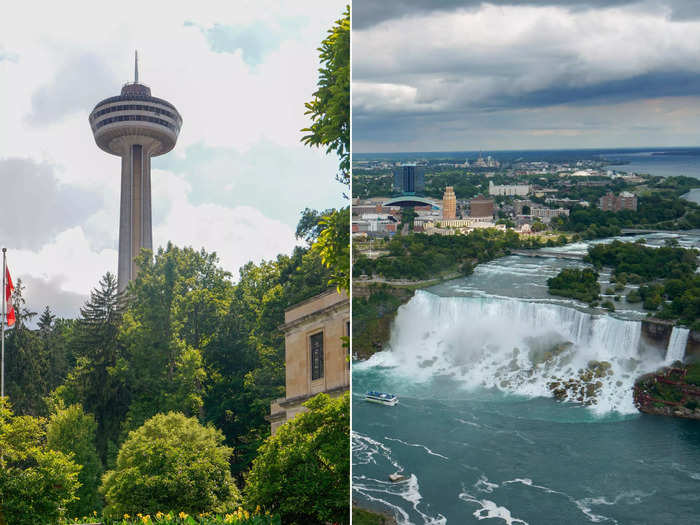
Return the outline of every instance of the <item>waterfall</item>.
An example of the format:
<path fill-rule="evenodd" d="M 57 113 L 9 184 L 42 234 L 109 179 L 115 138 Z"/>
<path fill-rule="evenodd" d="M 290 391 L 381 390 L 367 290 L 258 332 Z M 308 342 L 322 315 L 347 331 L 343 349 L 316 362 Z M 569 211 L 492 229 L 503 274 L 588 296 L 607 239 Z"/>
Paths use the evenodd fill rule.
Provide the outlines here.
<path fill-rule="evenodd" d="M 683 361 L 684 359 L 689 333 L 689 329 L 680 327 L 673 327 L 667 348 L 666 357 L 666 363 L 670 364 L 676 361 Z"/>
<path fill-rule="evenodd" d="M 461 384 L 464 389 L 496 388 L 509 393 L 533 397 L 554 395 L 561 400 L 585 402 L 596 412 L 618 411 L 624 413 L 636 412 L 632 397 L 633 380 L 643 373 L 657 369 L 663 362 L 640 357 L 641 322 L 621 320 L 608 315 L 594 315 L 566 306 L 515 299 L 474 297 L 441 297 L 425 291 L 418 291 L 412 300 L 400 308 L 393 325 L 388 350 L 374 355 L 365 365 L 388 367 L 409 381 L 424 382 L 447 377 Z"/>

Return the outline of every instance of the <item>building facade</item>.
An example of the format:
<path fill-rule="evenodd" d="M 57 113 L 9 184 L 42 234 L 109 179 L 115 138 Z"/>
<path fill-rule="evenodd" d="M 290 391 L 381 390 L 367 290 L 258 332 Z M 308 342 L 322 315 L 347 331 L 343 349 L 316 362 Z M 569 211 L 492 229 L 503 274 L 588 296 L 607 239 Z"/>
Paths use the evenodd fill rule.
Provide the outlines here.
<path fill-rule="evenodd" d="M 540 218 L 544 224 L 548 224 L 553 217 L 562 216 L 569 216 L 571 210 L 564 208 L 556 208 L 532 207 L 530 215 L 534 218 Z"/>
<path fill-rule="evenodd" d="M 414 164 L 406 164 L 393 169 L 394 177 L 394 190 L 404 194 L 414 194 L 421 193 L 425 190 L 424 177 L 424 169 Z"/>
<path fill-rule="evenodd" d="M 638 203 L 636 195 L 629 192 L 621 192 L 618 197 L 611 192 L 609 192 L 599 199 L 599 207 L 604 211 L 618 212 L 624 210 L 629 210 L 636 211 Z"/>
<path fill-rule="evenodd" d="M 344 292 L 339 294 L 334 288 L 291 307 L 285 311 L 285 324 L 281 327 L 285 335 L 285 397 L 278 399 L 271 404 L 271 413 L 269 417 L 272 435 L 284 423 L 305 410 L 302 403 L 319 393 L 323 392 L 336 397 L 349 389 L 350 373 L 349 348 L 344 345 L 343 337 L 349 336 L 350 318 L 350 310 L 348 297 Z"/>
<path fill-rule="evenodd" d="M 493 199 L 486 198 L 480 195 L 475 198 L 470 200 L 470 210 L 469 217 L 493 217 L 495 208 L 495 204 Z"/>
<path fill-rule="evenodd" d="M 489 195 L 502 196 L 525 196 L 531 193 L 532 189 L 530 185 L 496 185 L 491 181 L 489 181 Z"/>
<path fill-rule="evenodd" d="M 444 193 L 442 201 L 442 215 L 443 219 L 451 220 L 456 218 L 456 197 L 452 186 L 447 186 Z"/>

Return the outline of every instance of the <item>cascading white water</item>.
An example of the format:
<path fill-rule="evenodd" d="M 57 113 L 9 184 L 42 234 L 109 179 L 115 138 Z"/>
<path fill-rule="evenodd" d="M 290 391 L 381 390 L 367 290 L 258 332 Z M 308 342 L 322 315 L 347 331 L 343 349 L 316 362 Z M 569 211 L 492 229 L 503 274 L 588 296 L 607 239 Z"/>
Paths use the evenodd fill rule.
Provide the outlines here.
<path fill-rule="evenodd" d="M 502 298 L 442 297 L 420 290 L 409 303 L 401 307 L 393 326 L 388 350 L 374 355 L 365 365 L 395 367 L 396 372 L 416 381 L 427 381 L 437 376 L 447 376 L 468 388 L 495 388 L 525 396 L 552 396 L 556 385 L 567 385 L 556 395 L 561 399 L 591 403 L 594 411 L 601 413 L 612 411 L 627 413 L 637 412 L 633 404 L 632 389 L 635 378 L 662 365 L 663 361 L 648 357 L 641 358 L 639 352 L 641 326 L 640 322 L 622 320 L 606 315 L 596 316 L 565 306 Z"/>
<path fill-rule="evenodd" d="M 689 329 L 680 327 L 673 327 L 667 348 L 666 357 L 666 363 L 670 364 L 676 361 L 683 361 L 684 359 L 689 333 Z"/>

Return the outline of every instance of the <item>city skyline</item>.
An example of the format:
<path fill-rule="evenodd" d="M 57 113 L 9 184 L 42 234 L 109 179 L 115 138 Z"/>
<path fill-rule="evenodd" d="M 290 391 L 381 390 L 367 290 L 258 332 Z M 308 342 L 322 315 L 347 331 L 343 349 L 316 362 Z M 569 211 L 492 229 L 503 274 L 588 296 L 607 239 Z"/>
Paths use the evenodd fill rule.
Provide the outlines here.
<path fill-rule="evenodd" d="M 428 7 L 418 2 L 406 1 L 382 7 L 363 0 L 355 4 L 353 27 L 353 150 L 358 153 L 477 151 L 598 148 L 696 146 L 695 124 L 700 113 L 700 99 L 697 95 L 700 78 L 698 9 L 687 2 L 669 0 L 659 3 L 625 1 L 607 2 L 528 1 L 524 2 L 439 2 Z"/>
<path fill-rule="evenodd" d="M 8 263 L 14 277 L 23 279 L 30 308 L 38 312 L 48 303 L 59 316 L 74 316 L 103 273 L 117 273 L 117 242 L 119 227 L 119 160 L 96 149 L 86 118 L 97 102 L 116 93 L 133 78 L 133 50 L 139 49 L 140 80 L 153 88 L 156 96 L 172 101 L 187 119 L 175 149 L 168 155 L 153 160 L 153 249 L 170 242 L 218 252 L 222 266 L 238 278 L 238 269 L 251 259 L 256 262 L 290 252 L 298 242 L 294 237 L 296 223 L 304 207 L 323 209 L 344 204 L 341 186 L 333 180 L 338 160 L 301 144 L 302 128 L 309 124 L 303 108 L 317 87 L 318 43 L 345 4 L 319 2 L 315 9 L 252 2 L 245 9 L 224 11 L 213 3 L 201 3 L 195 16 L 181 5 L 166 10 L 138 4 L 140 17 L 129 17 L 129 1 L 105 23 L 100 10 L 86 2 L 77 18 L 58 6 L 47 6 L 40 20 L 30 14 L 29 6 L 13 5 L 12 15 L 0 21 L 0 106 L 6 121 L 0 138 L 0 175 L 4 192 L 15 197 L 4 205 L 5 219 L 0 227 L 0 239 L 8 249 Z M 20 20 L 33 21 L 31 31 Z"/>

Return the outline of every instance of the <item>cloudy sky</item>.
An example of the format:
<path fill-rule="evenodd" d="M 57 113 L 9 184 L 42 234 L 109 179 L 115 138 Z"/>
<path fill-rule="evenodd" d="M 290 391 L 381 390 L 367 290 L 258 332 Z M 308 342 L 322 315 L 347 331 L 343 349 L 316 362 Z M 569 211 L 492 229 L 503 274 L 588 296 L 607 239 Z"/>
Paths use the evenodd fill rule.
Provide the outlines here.
<path fill-rule="evenodd" d="M 675 146 L 697 146 L 700 118 L 700 3 L 695 0 L 633 1 L 617 0 L 551 0 L 501 1 L 439 0 L 435 1 L 403 0 L 388 2 L 354 0 L 353 11 L 353 151 L 366 152 Z"/>
<path fill-rule="evenodd" d="M 8 248 L 8 262 L 14 278 L 23 278 L 30 306 L 37 312 L 49 303 L 59 315 L 72 316 L 105 271 L 116 272 L 119 211 L 120 158 L 106 154 L 95 146 L 87 115 L 99 100 L 118 94 L 123 84 L 133 80 L 133 49 L 139 49 L 140 81 L 150 86 L 153 94 L 175 104 L 184 121 L 176 149 L 152 161 L 154 248 L 170 242 L 218 252 L 223 266 L 237 276 L 240 265 L 293 250 L 295 225 L 304 206 L 320 209 L 343 205 L 341 185 L 334 181 L 337 159 L 300 144 L 301 128 L 308 126 L 303 106 L 316 88 L 318 61 L 316 47 L 344 9 L 344 1 L 156 2 L 124 1 L 108 13 L 103 2 L 42 3 L 14 2 L 4 8 L 0 23 L 0 188 L 1 199 L 0 244 Z"/>

